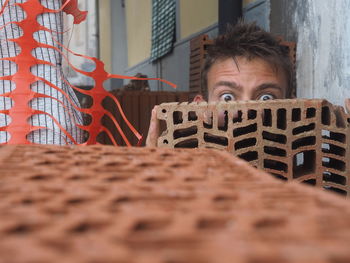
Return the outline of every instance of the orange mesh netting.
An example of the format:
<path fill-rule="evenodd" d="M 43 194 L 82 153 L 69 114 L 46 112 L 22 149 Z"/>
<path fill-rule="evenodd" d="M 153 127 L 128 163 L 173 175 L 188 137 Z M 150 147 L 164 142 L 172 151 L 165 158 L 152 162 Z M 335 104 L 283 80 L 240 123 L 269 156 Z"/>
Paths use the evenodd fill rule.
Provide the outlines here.
<path fill-rule="evenodd" d="M 84 145 L 89 145 L 98 143 L 97 138 L 101 133 L 105 132 L 114 145 L 117 145 L 112 133 L 102 124 L 102 118 L 106 116 L 111 119 L 119 133 L 127 145 L 130 146 L 129 140 L 124 133 L 114 115 L 103 107 L 103 101 L 107 98 L 112 99 L 116 105 L 122 119 L 139 141 L 143 138 L 127 119 L 118 100 L 103 88 L 103 83 L 110 78 L 132 79 L 159 80 L 173 87 L 177 86 L 167 81 L 156 78 L 140 78 L 109 74 L 104 68 L 104 63 L 96 58 L 77 54 L 64 47 L 60 42 L 52 36 L 53 40 L 59 47 L 41 43 L 34 38 L 34 33 L 40 31 L 53 32 L 52 30 L 42 25 L 37 21 L 37 17 L 45 13 L 55 13 L 63 11 L 74 16 L 74 24 L 78 24 L 85 20 L 87 12 L 80 11 L 77 7 L 77 0 L 62 0 L 62 7 L 58 10 L 49 9 L 42 5 L 39 0 L 29 0 L 23 3 L 14 3 L 13 5 L 22 9 L 25 14 L 24 20 L 18 21 L 11 21 L 0 28 L 0 30 L 4 29 L 8 24 L 15 24 L 24 32 L 20 37 L 13 39 L 7 39 L 7 41 L 16 43 L 21 51 L 15 56 L 4 58 L 0 60 L 16 63 L 17 67 L 17 72 L 6 76 L 1 76 L 0 80 L 12 81 L 15 84 L 16 88 L 10 91 L 0 94 L 0 97 L 5 97 L 12 100 L 12 107 L 8 109 L 0 109 L 0 113 L 11 118 L 10 122 L 4 126 L 0 127 L 0 132 L 6 132 L 10 134 L 10 139 L 6 142 L 0 144 L 29 144 L 34 143 L 28 140 L 28 135 L 34 131 L 51 128 L 38 125 L 33 125 L 28 121 L 32 116 L 37 114 L 46 115 L 52 119 L 55 124 L 66 137 L 66 143 L 70 143 Z M 82 89 L 69 84 L 67 80 L 62 76 L 63 82 L 77 92 L 89 97 L 92 99 L 91 107 L 83 108 L 74 103 L 68 93 L 45 78 L 37 76 L 30 71 L 35 65 L 49 65 L 54 67 L 58 67 L 48 61 L 37 59 L 31 52 L 37 48 L 43 48 L 52 49 L 58 52 L 65 58 L 72 69 L 78 73 L 94 79 L 95 83 L 92 89 L 88 90 Z M 75 126 L 88 133 L 87 139 L 81 143 L 66 129 L 62 125 L 53 115 L 45 111 L 36 109 L 30 106 L 30 102 L 37 98 L 46 98 L 57 101 L 66 112 L 71 115 L 68 110 L 67 104 L 60 100 L 59 98 L 37 92 L 31 88 L 31 84 L 40 81 L 57 91 L 60 92 L 74 110 L 85 116 L 89 116 L 90 122 L 86 124 L 79 123 L 73 118 Z M 91 61 L 95 63 L 95 69 L 91 72 L 87 72 L 74 67 L 63 53 L 62 48 L 75 55 Z M 2 16 L 6 8 L 10 8 L 9 0 L 6 0 L 0 11 L 0 16 Z"/>

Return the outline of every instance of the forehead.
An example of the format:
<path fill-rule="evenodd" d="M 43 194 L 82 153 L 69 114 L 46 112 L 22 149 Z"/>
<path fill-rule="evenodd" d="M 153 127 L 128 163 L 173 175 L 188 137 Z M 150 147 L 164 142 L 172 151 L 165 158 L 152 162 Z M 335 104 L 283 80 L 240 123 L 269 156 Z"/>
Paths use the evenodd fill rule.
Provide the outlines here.
<path fill-rule="evenodd" d="M 236 57 L 235 59 L 231 58 L 220 59 L 213 63 L 211 67 L 208 72 L 207 78 L 208 86 L 208 91 L 210 92 L 217 82 L 224 81 L 234 82 L 238 85 L 244 87 L 249 86 L 260 85 L 264 83 L 274 83 L 280 86 L 285 90 L 287 89 L 287 80 L 285 72 L 271 63 L 265 60 L 258 58 L 248 59 L 244 57 Z"/>
<path fill-rule="evenodd" d="M 244 57 L 236 57 L 235 59 L 231 58 L 219 59 L 213 63 L 211 67 L 208 72 L 208 81 L 222 77 L 251 75 L 257 77 L 268 77 L 272 78 L 281 79 L 285 77 L 285 74 L 283 70 L 275 65 L 265 60 L 258 58 L 248 59 Z"/>

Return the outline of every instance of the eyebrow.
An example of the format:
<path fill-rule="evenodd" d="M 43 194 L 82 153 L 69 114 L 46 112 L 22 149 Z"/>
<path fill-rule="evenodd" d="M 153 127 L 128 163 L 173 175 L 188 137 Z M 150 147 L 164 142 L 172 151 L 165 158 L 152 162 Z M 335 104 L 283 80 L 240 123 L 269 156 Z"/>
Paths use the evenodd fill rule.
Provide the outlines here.
<path fill-rule="evenodd" d="M 242 87 L 238 85 L 236 85 L 238 84 L 232 81 L 220 81 L 216 83 L 215 82 L 213 89 L 215 90 L 217 87 L 222 86 L 226 86 L 232 89 L 235 89 L 239 91 L 242 91 Z"/>
<path fill-rule="evenodd" d="M 261 91 L 267 89 L 276 89 L 280 91 L 282 94 L 283 92 L 282 87 L 279 85 L 275 83 L 264 83 L 260 85 L 259 85 L 256 90 L 257 91 Z"/>
<path fill-rule="evenodd" d="M 242 92 L 243 88 L 233 81 L 220 81 L 214 84 L 213 90 L 220 86 L 225 86 L 236 90 L 240 92 Z M 275 83 L 263 83 L 256 88 L 256 91 L 260 92 L 266 89 L 274 89 L 279 90 L 282 94 L 283 92 L 283 90 L 281 86 Z"/>

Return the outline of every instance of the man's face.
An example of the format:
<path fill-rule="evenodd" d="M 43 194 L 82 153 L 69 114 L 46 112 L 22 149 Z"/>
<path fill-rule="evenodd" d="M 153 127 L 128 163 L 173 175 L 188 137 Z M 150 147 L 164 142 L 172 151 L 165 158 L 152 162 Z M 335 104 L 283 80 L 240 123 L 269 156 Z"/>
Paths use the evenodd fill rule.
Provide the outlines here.
<path fill-rule="evenodd" d="M 233 59 L 229 58 L 217 61 L 210 68 L 207 76 L 208 90 L 208 102 L 227 101 L 235 100 L 239 101 L 252 100 L 282 99 L 286 97 L 287 83 L 286 77 L 283 71 L 281 70 L 276 71 L 270 64 L 259 58 L 248 60 L 243 57 L 237 57 L 236 60 L 238 67 Z"/>

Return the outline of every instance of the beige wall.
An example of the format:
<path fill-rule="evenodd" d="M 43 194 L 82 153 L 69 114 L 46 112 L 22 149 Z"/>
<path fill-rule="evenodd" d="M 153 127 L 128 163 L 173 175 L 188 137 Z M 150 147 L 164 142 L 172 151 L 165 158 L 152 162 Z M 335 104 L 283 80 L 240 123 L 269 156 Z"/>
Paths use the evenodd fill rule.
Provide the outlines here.
<path fill-rule="evenodd" d="M 181 39 L 185 38 L 204 29 L 209 26 L 214 24 L 218 22 L 218 1 L 214 0 L 180 0 L 180 18 L 181 20 L 180 25 L 180 29 Z"/>
<path fill-rule="evenodd" d="M 151 51 L 151 45 L 152 7 L 152 0 L 125 0 L 125 9 L 127 33 L 128 59 L 128 67 L 134 66 L 150 57 Z M 181 40 L 218 22 L 218 1 L 214 0 L 180 0 L 180 24 Z"/>
<path fill-rule="evenodd" d="M 243 7 L 247 6 L 245 5 L 258 1 L 256 0 L 243 0 Z"/>
<path fill-rule="evenodd" d="M 150 57 L 151 51 L 151 35 L 152 13 L 152 4 L 151 0 L 125 0 L 127 33 L 128 57 L 128 66 L 130 67 L 135 65 Z"/>
<path fill-rule="evenodd" d="M 111 72 L 112 69 L 111 64 L 111 22 L 110 24 L 111 18 L 111 12 L 110 1 L 112 0 L 102 0 L 104 1 L 99 1 L 99 32 L 100 42 L 99 40 L 100 48 L 100 58 L 105 64 L 105 68 L 107 72 Z"/>

